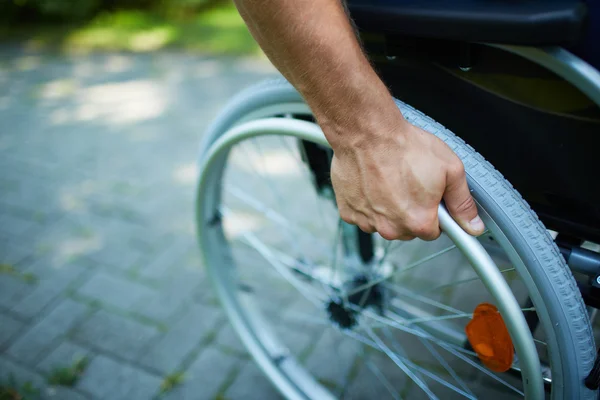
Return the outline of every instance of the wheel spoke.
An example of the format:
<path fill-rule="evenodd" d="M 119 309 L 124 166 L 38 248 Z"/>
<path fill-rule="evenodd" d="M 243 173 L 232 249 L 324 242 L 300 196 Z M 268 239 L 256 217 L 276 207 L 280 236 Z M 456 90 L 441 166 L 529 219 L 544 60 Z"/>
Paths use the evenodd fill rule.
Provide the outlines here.
<path fill-rule="evenodd" d="M 435 337 L 421 329 L 417 327 L 413 328 L 406 326 L 405 321 L 399 322 L 393 319 L 382 317 L 374 313 L 367 309 L 362 311 L 364 315 L 382 324 L 405 332 L 424 339 L 441 346 L 442 345 L 449 347 L 456 351 L 469 355 L 473 357 L 477 357 L 477 353 L 452 344 Z M 359 309 L 351 304 L 348 307 L 355 310 Z M 387 314 L 392 314 L 388 312 Z"/>
<path fill-rule="evenodd" d="M 418 318 L 410 319 L 405 323 L 408 325 L 412 325 L 420 323 L 430 322 L 434 321 L 447 320 L 463 318 L 472 318 L 474 313 L 459 313 L 461 314 L 456 314 L 437 316 Z M 524 312 L 533 311 L 536 309 L 532 307 L 530 308 L 526 308 L 520 309 Z"/>
<path fill-rule="evenodd" d="M 330 271 L 331 269 L 330 279 L 332 282 L 337 278 L 336 273 L 337 273 L 338 259 L 338 247 L 340 242 L 340 238 L 342 234 L 341 230 L 342 224 L 341 217 L 338 221 L 337 229 L 336 230 L 335 237 L 333 245 L 333 250 L 331 258 L 331 263 Z"/>
<path fill-rule="evenodd" d="M 291 270 L 296 271 L 317 282 L 321 285 L 323 292 L 329 295 L 333 294 L 334 290 L 332 286 L 334 282 L 324 282 L 321 277 L 315 275 L 314 271 L 306 267 L 303 263 L 284 253 L 274 248 L 270 248 L 256 237 L 256 235 L 250 233 L 256 241 L 260 242 L 263 248 L 268 250 L 272 256 L 279 258 L 277 260 L 284 266 Z M 246 241 L 251 247 L 258 251 L 257 248 Z"/>
<path fill-rule="evenodd" d="M 425 322 L 461 318 L 472 318 L 473 313 L 467 313 L 449 306 L 406 289 L 394 287 L 385 286 L 399 294 L 407 297 L 411 299 L 420 301 L 424 303 L 428 304 L 453 313 L 450 315 L 446 315 L 436 316 L 408 319 L 406 323 L 408 325 Z M 528 312 L 535 311 L 535 307 L 527 307 L 520 310 L 523 312 Z M 401 307 L 394 304 L 392 299 L 391 305 L 392 305 L 401 309 Z"/>
<path fill-rule="evenodd" d="M 308 287 L 298 280 L 288 268 L 282 265 L 269 248 L 257 238 L 254 234 L 248 232 L 243 235 L 248 244 L 252 247 L 268 261 L 280 274 L 284 278 L 317 307 L 322 307 L 322 305 L 325 300 L 317 293 L 313 289 Z"/>
<path fill-rule="evenodd" d="M 421 338 L 418 339 L 422 344 L 430 353 L 442 366 L 452 377 L 463 390 L 474 398 L 475 396 L 466 384 L 458 375 L 454 370 L 439 353 L 429 342 Z"/>
<path fill-rule="evenodd" d="M 400 330 L 436 344 L 498 382 L 518 393 L 523 395 L 523 393 L 507 382 L 488 371 L 484 368 L 461 353 L 465 353 L 476 357 L 475 353 L 451 344 L 436 338 L 419 329 L 414 329 L 403 326 L 411 320 L 399 322 L 392 319 L 380 317 L 368 310 L 364 310 L 364 314 L 373 319 Z M 306 287 L 294 277 L 290 270 L 283 266 L 270 249 L 266 246 L 251 233 L 246 233 L 244 236 L 250 245 L 260 254 L 291 284 L 310 301 L 317 307 L 322 307 L 323 299 L 314 300 L 320 296 Z M 387 355 L 401 368 L 396 361 L 402 362 L 395 353 L 391 352 L 386 346 L 387 352 L 382 348 Z M 361 328 L 365 330 L 369 335 L 373 334 L 381 341 L 374 333 L 370 326 L 361 324 Z M 350 304 L 347 305 L 356 310 L 361 310 L 357 307 Z M 380 344 L 374 338 L 376 345 Z M 404 367 L 403 372 L 407 367 L 403 363 Z M 418 371 L 427 375 L 424 371 Z M 397 359 L 392 358 L 392 354 Z"/>
<path fill-rule="evenodd" d="M 389 327 L 385 326 L 382 330 L 383 333 L 391 344 L 394 351 L 401 356 L 406 359 L 409 359 L 408 356 L 401 345 L 391 332 Z M 418 375 L 416 376 L 419 376 L 422 380 L 422 377 Z"/>
<path fill-rule="evenodd" d="M 522 396 L 524 396 L 524 393 L 507 382 L 487 370 L 476 362 L 463 355 L 458 352 L 454 351 L 453 349 L 446 345 L 440 343 L 440 346 L 462 360 L 486 375 Z"/>
<path fill-rule="evenodd" d="M 385 344 L 375 333 L 368 325 L 365 329 L 367 333 L 376 344 L 397 366 L 416 384 L 427 394 L 430 399 L 437 400 L 438 398 L 429 388 L 427 384 L 417 376 L 413 372 L 401 359 L 398 355 L 389 349 Z"/>
<path fill-rule="evenodd" d="M 327 231 L 325 224 L 325 215 L 318 195 L 315 181 L 309 170 L 307 165 L 301 160 L 303 155 L 308 161 L 308 157 L 305 150 L 304 146 L 300 146 L 299 150 L 302 154 L 298 157 L 283 136 L 279 136 L 284 146 L 291 156 L 297 163 L 298 167 L 300 171 L 312 184 L 315 190 L 312 191 L 316 206 L 318 210 L 320 218 L 319 217 L 321 228 L 322 226 L 323 231 Z M 292 115 L 286 115 L 285 118 L 292 118 Z"/>
<path fill-rule="evenodd" d="M 434 340 L 429 340 L 432 342 L 443 348 L 460 359 L 466 362 L 486 375 L 523 396 L 524 395 L 522 391 L 519 390 L 507 382 L 487 370 L 476 362 L 471 360 L 462 353 L 466 353 L 477 359 L 479 359 L 476 353 L 468 351 L 457 346 L 455 346 L 444 341 L 434 338 Z M 427 334 L 420 328 L 411 329 L 412 332 L 402 328 L 402 326 L 394 320 L 390 320 L 395 323 L 389 324 L 392 326 L 425 339 L 433 338 L 432 336 Z"/>
<path fill-rule="evenodd" d="M 295 321 L 304 323 L 317 326 L 329 326 L 331 325 L 330 321 L 326 319 L 322 319 L 318 318 L 311 314 L 305 313 L 301 313 L 297 311 L 292 311 L 286 310 L 286 319 L 291 319 Z"/>
<path fill-rule="evenodd" d="M 259 163 L 262 169 L 266 173 L 258 173 L 252 161 L 249 163 L 255 174 L 263 178 L 263 181 L 269 189 L 276 201 L 279 209 L 283 211 L 285 208 L 283 205 L 283 199 L 279 191 L 268 176 L 266 172 L 267 168 L 265 164 L 265 158 L 259 141 L 255 140 L 250 140 L 250 142 L 257 150 L 259 154 Z M 292 228 L 287 230 L 284 230 L 285 234 L 295 251 L 299 254 L 306 255 L 300 249 L 296 238 L 291 233 Z M 287 228 L 293 227 L 298 233 L 306 233 L 308 237 L 312 238 L 314 236 L 311 232 L 306 232 L 298 226 L 290 224 L 283 225 Z M 238 191 L 238 197 L 244 197 L 248 200 L 249 196 L 242 191 Z M 255 157 L 249 157 L 248 149 L 244 146 L 242 146 L 249 160 L 255 159 Z M 283 220 L 289 222 L 283 217 L 281 213 L 277 213 L 279 221 Z M 268 209 L 269 207 L 263 206 L 262 209 Z M 320 241 L 314 241 L 317 243 L 320 245 Z M 257 203 L 256 199 L 253 204 Z"/>
<path fill-rule="evenodd" d="M 377 265 L 378 269 L 380 269 L 385 261 L 387 256 L 388 256 L 390 247 L 391 247 L 392 241 L 387 241 L 384 247 L 384 250 L 382 255 Z"/>
<path fill-rule="evenodd" d="M 395 389 L 392 385 L 385 377 L 379 368 L 371 361 L 367 360 L 365 364 L 366 364 L 369 369 L 382 384 L 394 399 L 395 400 L 402 400 L 400 395 Z"/>
<path fill-rule="evenodd" d="M 340 348 L 339 348 L 344 342 L 340 340 L 331 347 L 333 347 L 336 354 L 338 360 L 343 360 L 343 358 L 340 352 Z M 345 390 L 349 380 L 349 371 L 346 371 L 345 375 L 344 373 L 343 379 L 340 386 L 343 392 Z M 337 330 L 338 334 L 339 333 L 341 331 Z"/>
<path fill-rule="evenodd" d="M 482 279 L 478 276 L 473 277 L 465 279 L 451 282 L 447 284 L 437 286 L 418 293 L 424 294 L 436 291 L 450 287 L 466 283 L 479 280 Z M 514 269 L 516 268 L 512 267 L 510 268 L 507 268 L 499 271 L 500 273 L 504 273 L 516 270 Z"/>
<path fill-rule="evenodd" d="M 394 275 L 406 272 L 419 266 L 440 256 L 454 249 L 456 249 L 456 245 L 452 245 L 447 247 L 428 256 L 414 262 L 396 271 Z"/>
<path fill-rule="evenodd" d="M 417 300 L 424 303 L 441 309 L 456 314 L 461 314 L 464 312 L 462 311 L 444 304 L 429 298 L 421 295 L 413 291 L 403 288 L 398 287 L 389 283 L 384 286 L 393 291 L 397 294 L 415 300 Z"/>
<path fill-rule="evenodd" d="M 466 392 L 460 389 L 443 379 L 407 359 L 398 356 L 398 358 L 415 371 L 420 373 L 463 396 L 467 398 L 475 400 L 476 398 L 470 395 Z M 377 350 L 382 351 L 382 349 L 372 340 L 356 333 L 352 331 L 344 331 L 344 333 L 365 344 Z"/>
<path fill-rule="evenodd" d="M 285 234 L 292 243 L 292 244 L 297 250 L 297 239 L 292 236 L 292 233 L 301 234 L 305 235 L 307 237 L 313 238 L 314 234 L 306 230 L 299 226 L 293 224 L 281 214 L 274 210 L 268 207 L 257 199 L 254 198 L 242 190 L 227 184 L 225 190 L 232 195 L 246 204 L 250 206 L 260 213 L 266 218 L 286 229 Z M 320 248 L 323 252 L 323 254 L 327 254 L 327 248 L 318 240 L 313 240 L 315 246 Z"/>
<path fill-rule="evenodd" d="M 406 324 L 411 325 L 428 322 L 447 320 L 457 319 L 464 318 L 472 318 L 473 313 L 459 313 L 461 314 L 456 314 L 436 316 L 419 318 L 415 318 L 407 320 Z"/>
<path fill-rule="evenodd" d="M 452 245 L 444 249 L 421 259 L 408 265 L 402 269 L 398 269 L 389 275 L 380 277 L 369 282 L 363 285 L 361 285 L 348 292 L 348 296 L 366 289 L 377 284 L 387 280 L 400 274 L 417 267 L 450 251 L 456 248 L 456 245 Z"/>

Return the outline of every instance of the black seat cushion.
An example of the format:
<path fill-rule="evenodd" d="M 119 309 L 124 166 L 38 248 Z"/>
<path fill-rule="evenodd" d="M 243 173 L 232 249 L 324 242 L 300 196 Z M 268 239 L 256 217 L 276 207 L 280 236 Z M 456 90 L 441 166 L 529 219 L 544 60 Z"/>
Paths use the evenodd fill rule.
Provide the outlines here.
<path fill-rule="evenodd" d="M 472 42 L 484 42 L 523 45 L 574 45 L 583 33 L 586 11 L 586 5 L 580 1 L 565 0 L 348 0 L 348 6 L 352 17 L 359 28 L 365 30 L 392 34 Z"/>

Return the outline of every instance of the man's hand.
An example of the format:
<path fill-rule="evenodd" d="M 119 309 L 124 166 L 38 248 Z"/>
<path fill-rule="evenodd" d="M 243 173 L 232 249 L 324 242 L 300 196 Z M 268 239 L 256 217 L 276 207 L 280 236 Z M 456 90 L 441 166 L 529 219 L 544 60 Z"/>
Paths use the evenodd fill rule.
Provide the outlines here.
<path fill-rule="evenodd" d="M 469 233 L 475 235 L 483 233 L 484 225 L 477 213 L 477 209 L 466 183 L 463 164 L 444 142 L 433 135 L 401 119 L 396 128 L 375 127 L 379 134 L 373 140 L 342 144 L 335 151 L 331 171 L 331 176 L 341 217 L 346 222 L 358 225 L 365 233 L 377 232 L 387 240 L 409 240 L 416 237 L 426 240 L 433 240 L 440 236 L 440 231 L 437 212 L 439 203 L 443 198 L 449 211 L 456 221 Z"/>
<path fill-rule="evenodd" d="M 468 190 L 462 163 L 447 146 L 433 135 L 411 125 L 403 118 L 387 88 L 379 78 L 363 53 L 340 0 L 234 0 L 254 37 L 277 68 L 299 91 L 308 103 L 335 153 L 332 168 L 332 179 L 341 216 L 348 222 L 355 223 L 367 232 L 377 231 L 386 239 L 437 238 L 440 233 L 437 216 L 437 207 L 443 197 L 451 214 L 464 229 L 473 235 L 483 232 L 483 224 L 477 216 L 477 210 Z"/>

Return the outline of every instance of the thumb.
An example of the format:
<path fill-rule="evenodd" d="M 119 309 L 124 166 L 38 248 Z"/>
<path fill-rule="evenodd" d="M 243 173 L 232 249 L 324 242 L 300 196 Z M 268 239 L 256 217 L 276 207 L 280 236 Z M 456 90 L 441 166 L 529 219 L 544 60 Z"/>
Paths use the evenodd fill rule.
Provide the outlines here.
<path fill-rule="evenodd" d="M 470 193 L 465 176 L 464 169 L 462 167 L 458 173 L 448 173 L 446 188 L 443 198 L 450 214 L 455 220 L 465 231 L 474 236 L 482 234 L 485 228 L 484 223 L 478 215 L 476 204 Z"/>

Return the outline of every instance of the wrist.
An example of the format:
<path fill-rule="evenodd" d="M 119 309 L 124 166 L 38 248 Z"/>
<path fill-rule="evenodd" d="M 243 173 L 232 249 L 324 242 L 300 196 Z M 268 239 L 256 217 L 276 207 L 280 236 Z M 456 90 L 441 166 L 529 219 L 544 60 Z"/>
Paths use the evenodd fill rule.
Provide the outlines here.
<path fill-rule="evenodd" d="M 323 109 L 311 107 L 320 126 L 333 149 L 341 152 L 353 149 L 373 148 L 391 145 L 403 145 L 406 141 L 410 125 L 404 118 L 387 89 L 384 87 L 377 91 L 358 91 L 354 93 L 348 93 L 345 99 L 331 107 Z"/>

